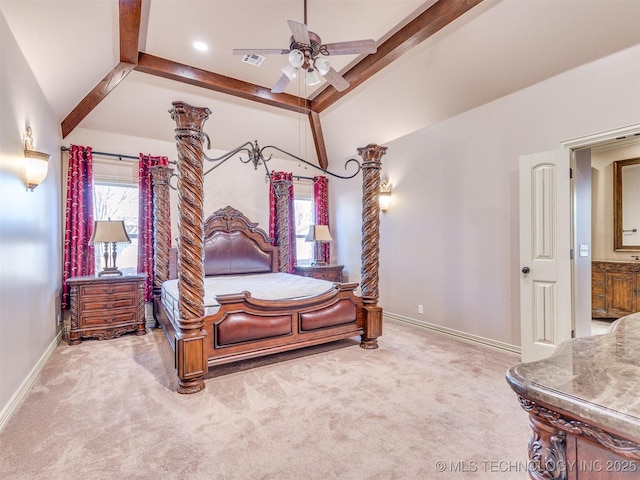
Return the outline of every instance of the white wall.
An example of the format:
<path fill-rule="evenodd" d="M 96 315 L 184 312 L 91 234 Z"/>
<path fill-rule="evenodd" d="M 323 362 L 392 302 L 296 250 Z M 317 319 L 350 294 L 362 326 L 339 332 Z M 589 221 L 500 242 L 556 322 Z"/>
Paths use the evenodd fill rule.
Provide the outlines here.
<path fill-rule="evenodd" d="M 55 339 L 60 328 L 57 324 L 61 276 L 60 180 L 59 126 L 41 90 L 2 16 L 0 16 L 0 119 L 0 267 L 0 412 L 5 413 L 22 384 Z M 32 192 L 26 191 L 23 166 L 24 131 L 28 124 L 33 130 L 34 148 L 52 155 L 48 175 L 42 184 Z"/>
<path fill-rule="evenodd" d="M 446 327 L 514 345 L 520 344 L 518 232 L 518 157 L 523 154 L 557 149 L 561 141 L 637 123 L 640 119 L 640 45 L 567 72 L 386 144 L 390 148 L 383 160 L 383 176 L 388 176 L 393 186 L 392 203 L 388 213 L 382 216 L 380 250 L 380 303 L 387 312 Z M 358 227 L 361 208 L 356 208 L 359 185 L 336 182 L 332 200 L 341 214 L 333 234 L 337 239 L 339 261 L 345 264 L 351 280 L 358 280 L 360 267 Z M 340 108 L 332 113 L 332 121 L 339 121 Z M 424 305 L 424 315 L 417 314 L 419 304 Z M 359 105 L 348 104 L 351 111 Z"/>

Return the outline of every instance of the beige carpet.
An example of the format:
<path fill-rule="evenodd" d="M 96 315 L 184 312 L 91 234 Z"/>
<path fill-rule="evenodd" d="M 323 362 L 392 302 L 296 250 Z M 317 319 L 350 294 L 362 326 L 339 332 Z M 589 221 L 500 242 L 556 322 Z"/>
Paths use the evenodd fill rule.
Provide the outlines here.
<path fill-rule="evenodd" d="M 362 350 L 354 340 L 288 354 L 221 367 L 206 382 L 206 390 L 194 395 L 177 395 L 171 351 L 162 331 L 154 330 L 142 337 L 128 336 L 106 341 L 86 341 L 76 347 L 60 343 L 27 397 L 0 434 L 0 479 L 445 479 L 526 479 L 528 420 L 503 377 L 507 368 L 518 361 L 516 357 L 446 337 L 415 326 L 385 319 L 385 331 L 378 350 Z"/>

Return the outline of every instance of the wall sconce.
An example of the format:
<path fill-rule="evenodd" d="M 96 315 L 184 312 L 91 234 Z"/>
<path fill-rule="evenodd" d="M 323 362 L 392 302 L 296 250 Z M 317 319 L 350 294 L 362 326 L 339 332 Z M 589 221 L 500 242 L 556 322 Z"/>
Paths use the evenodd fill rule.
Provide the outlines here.
<path fill-rule="evenodd" d="M 33 140 L 31 127 L 27 127 L 25 137 L 24 145 L 25 167 L 27 190 L 32 191 L 44 180 L 48 172 L 48 163 L 51 157 L 50 155 L 45 153 L 34 150 L 33 145 Z"/>
<path fill-rule="evenodd" d="M 379 192 L 379 202 L 380 210 L 384 213 L 386 213 L 388 209 L 390 204 L 391 194 L 391 185 L 388 179 L 385 179 L 381 181 Z"/>

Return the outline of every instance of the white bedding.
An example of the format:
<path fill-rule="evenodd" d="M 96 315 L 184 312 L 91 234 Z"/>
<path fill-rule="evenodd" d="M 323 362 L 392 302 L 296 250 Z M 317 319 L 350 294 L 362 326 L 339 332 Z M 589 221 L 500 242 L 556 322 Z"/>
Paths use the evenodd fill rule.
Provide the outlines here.
<path fill-rule="evenodd" d="M 316 296 L 329 291 L 334 284 L 328 281 L 284 273 L 267 273 L 263 274 L 230 276 L 219 276 L 205 277 L 204 284 L 205 293 L 204 297 L 205 315 L 214 314 L 220 308 L 215 298 L 217 295 L 241 293 L 248 290 L 253 298 L 267 300 L 288 300 Z M 178 279 L 165 281 L 162 286 L 162 300 L 166 310 L 172 313 L 174 318 L 178 318 Z"/>

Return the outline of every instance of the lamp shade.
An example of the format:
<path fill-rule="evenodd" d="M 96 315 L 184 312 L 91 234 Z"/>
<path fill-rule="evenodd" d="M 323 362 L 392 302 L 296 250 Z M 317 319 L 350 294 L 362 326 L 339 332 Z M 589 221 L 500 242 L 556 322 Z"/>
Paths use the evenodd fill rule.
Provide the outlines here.
<path fill-rule="evenodd" d="M 379 204 L 381 212 L 385 212 L 389 209 L 391 196 L 391 192 L 386 192 L 383 191 L 379 192 Z"/>
<path fill-rule="evenodd" d="M 26 182 L 29 189 L 32 190 L 44 180 L 48 172 L 48 163 L 51 155 L 31 150 L 24 150 L 25 160 L 25 166 Z"/>
<path fill-rule="evenodd" d="M 325 75 L 329 72 L 330 68 L 330 62 L 323 58 L 319 57 L 314 60 L 314 65 L 320 74 L 324 76 Z"/>
<path fill-rule="evenodd" d="M 307 72 L 305 79 L 305 84 L 309 86 L 313 86 L 319 84 L 321 81 L 316 71 L 315 70 L 311 70 Z"/>
<path fill-rule="evenodd" d="M 305 58 L 303 52 L 297 49 L 294 49 L 289 52 L 288 58 L 289 62 L 292 67 L 297 68 L 301 67 L 304 63 Z"/>
<path fill-rule="evenodd" d="M 297 68 L 294 67 L 290 65 L 285 66 L 287 67 L 282 68 L 282 70 L 281 70 L 287 77 L 290 81 L 294 79 L 297 75 Z"/>
<path fill-rule="evenodd" d="M 124 221 L 94 221 L 94 230 L 89 242 L 90 244 L 104 242 L 119 242 L 132 243 L 125 229 Z"/>
<path fill-rule="evenodd" d="M 305 241 L 329 242 L 332 242 L 333 240 L 327 225 L 310 225 L 308 234 Z"/>

